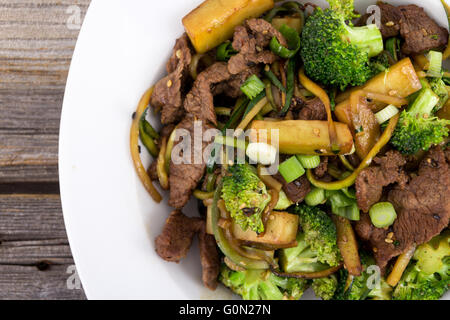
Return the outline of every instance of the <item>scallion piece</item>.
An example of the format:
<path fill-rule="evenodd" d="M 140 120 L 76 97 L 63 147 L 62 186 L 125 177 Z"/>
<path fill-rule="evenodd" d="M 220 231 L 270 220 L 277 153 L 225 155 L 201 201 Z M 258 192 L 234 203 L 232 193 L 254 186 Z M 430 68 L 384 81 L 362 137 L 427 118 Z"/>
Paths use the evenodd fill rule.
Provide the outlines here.
<path fill-rule="evenodd" d="M 284 162 L 280 164 L 278 169 L 280 173 L 286 181 L 288 183 L 290 183 L 296 180 L 305 174 L 305 170 L 301 164 L 295 156 L 293 156 Z"/>
<path fill-rule="evenodd" d="M 216 135 L 214 143 L 219 144 L 230 147 L 237 148 L 242 150 L 246 150 L 246 146 L 247 144 L 245 140 L 241 139 L 237 139 L 233 137 L 220 135 Z"/>
<path fill-rule="evenodd" d="M 238 52 L 233 49 L 231 42 L 228 41 L 223 43 L 217 47 L 216 56 L 217 60 L 220 61 L 228 61 L 231 57 L 233 55 L 237 53 Z"/>
<path fill-rule="evenodd" d="M 287 72 L 287 86 L 286 99 L 285 104 L 281 112 L 281 116 L 285 116 L 289 110 L 294 93 L 295 87 L 295 59 L 291 59 L 288 61 Z"/>
<path fill-rule="evenodd" d="M 306 204 L 310 206 L 316 206 L 323 203 L 326 200 L 325 195 L 325 190 L 320 188 L 314 188 L 306 195 L 305 200 Z"/>
<path fill-rule="evenodd" d="M 267 78 L 271 81 L 273 85 L 277 87 L 280 91 L 285 92 L 286 92 L 286 88 L 284 87 L 280 81 L 272 71 L 271 71 L 269 66 L 267 64 L 266 67 L 264 69 L 264 73 Z"/>
<path fill-rule="evenodd" d="M 314 155 L 297 155 L 297 158 L 305 169 L 313 169 L 317 168 L 320 164 L 320 156 Z"/>
<path fill-rule="evenodd" d="M 400 41 L 398 38 L 394 37 L 387 40 L 386 41 L 386 49 L 390 55 L 394 62 L 398 62 L 398 55 L 400 48 Z"/>
<path fill-rule="evenodd" d="M 287 48 L 280 44 L 280 43 L 276 37 L 273 37 L 270 43 L 270 48 L 272 52 L 285 59 L 289 59 L 295 56 L 300 49 L 300 38 L 299 34 L 295 29 L 291 28 L 285 24 L 279 28 L 280 32 L 288 42 L 288 48 Z"/>
<path fill-rule="evenodd" d="M 443 55 L 441 52 L 435 51 L 430 51 L 427 57 L 429 61 L 430 65 L 426 76 L 438 78 L 442 77 L 442 65 Z"/>
<path fill-rule="evenodd" d="M 349 206 L 338 208 L 334 214 L 343 217 L 352 221 L 359 221 L 360 219 L 360 212 L 356 202 L 354 202 Z"/>
<path fill-rule="evenodd" d="M 389 120 L 397 114 L 399 113 L 399 109 L 396 106 L 392 105 L 388 105 L 387 107 L 375 114 L 375 116 L 379 124 L 383 124 L 385 122 Z"/>
<path fill-rule="evenodd" d="M 381 202 L 372 206 L 369 212 L 370 217 L 373 225 L 378 228 L 385 228 L 391 226 L 394 222 L 396 220 L 397 216 L 396 212 L 392 204 L 388 202 Z"/>
<path fill-rule="evenodd" d="M 258 96 L 265 88 L 264 84 L 256 75 L 252 75 L 252 76 L 248 78 L 240 88 L 243 93 L 251 100 Z"/>

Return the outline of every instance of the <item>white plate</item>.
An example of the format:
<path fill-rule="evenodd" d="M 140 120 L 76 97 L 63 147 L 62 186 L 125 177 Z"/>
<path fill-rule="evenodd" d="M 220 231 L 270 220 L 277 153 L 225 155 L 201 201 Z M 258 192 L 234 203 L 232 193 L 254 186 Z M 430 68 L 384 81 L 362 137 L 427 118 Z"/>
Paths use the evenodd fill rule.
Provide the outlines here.
<path fill-rule="evenodd" d="M 91 299 L 179 299 L 230 298 L 228 291 L 222 290 L 212 293 L 202 287 L 201 280 L 201 268 L 195 243 L 187 258 L 178 264 L 164 262 L 154 252 L 154 241 L 171 209 L 165 204 L 155 205 L 137 179 L 129 153 L 129 132 L 132 114 L 143 92 L 163 75 L 164 66 L 175 41 L 183 32 L 181 18 L 199 4 L 201 0 L 177 0 L 163 1 L 141 0 L 93 0 L 84 22 L 73 58 L 67 85 L 62 114 L 60 137 L 60 158 L 59 165 L 62 202 L 65 221 L 72 251 L 87 297 Z M 426 11 L 441 24 L 447 27 L 447 20 L 439 0 L 427 0 Z M 411 3 L 423 5 L 425 1 L 403 0 L 391 2 L 404 4 Z M 363 8 L 376 1 L 358 0 L 358 6 Z M 323 5 L 324 1 L 312 1 Z"/>

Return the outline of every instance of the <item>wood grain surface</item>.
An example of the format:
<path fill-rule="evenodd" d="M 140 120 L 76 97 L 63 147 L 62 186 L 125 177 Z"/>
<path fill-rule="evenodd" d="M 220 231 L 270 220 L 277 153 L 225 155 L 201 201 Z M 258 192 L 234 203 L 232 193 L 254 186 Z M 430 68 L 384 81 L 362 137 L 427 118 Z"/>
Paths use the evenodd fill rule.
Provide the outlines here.
<path fill-rule="evenodd" d="M 61 108 L 66 80 L 80 25 L 89 6 L 90 0 L 0 0 L 0 7 L 0 280 L 0 299 L 84 299 L 85 295 L 79 284 L 65 230 L 60 201 L 58 183 L 58 137 Z"/>

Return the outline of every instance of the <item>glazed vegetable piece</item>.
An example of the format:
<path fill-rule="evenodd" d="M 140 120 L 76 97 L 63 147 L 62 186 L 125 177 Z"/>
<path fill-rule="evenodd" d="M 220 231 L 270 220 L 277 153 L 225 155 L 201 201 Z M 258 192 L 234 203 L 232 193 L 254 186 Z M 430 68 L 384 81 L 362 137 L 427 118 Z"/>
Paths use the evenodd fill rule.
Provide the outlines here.
<path fill-rule="evenodd" d="M 344 260 L 344 264 L 349 273 L 354 276 L 358 276 L 361 274 L 362 268 L 358 250 L 358 245 L 356 239 L 355 234 L 349 220 L 342 217 L 332 216 L 332 218 L 336 226 L 337 234 L 337 243 L 341 254 Z"/>
<path fill-rule="evenodd" d="M 226 286 L 245 300 L 281 300 L 285 299 L 294 300 L 299 300 L 309 286 L 308 281 L 301 279 L 290 279 L 279 277 L 267 271 L 250 270 L 234 271 L 223 264 L 219 278 L 219 280 Z"/>
<path fill-rule="evenodd" d="M 324 300 L 331 300 L 334 296 L 338 286 L 338 281 L 336 275 L 333 274 L 329 276 L 317 279 L 313 279 L 311 286 L 316 296 L 317 297 L 321 298 Z"/>
<path fill-rule="evenodd" d="M 391 203 L 387 202 L 381 202 L 372 206 L 369 211 L 369 214 L 373 225 L 378 228 L 385 228 L 391 226 L 394 222 L 396 220 L 397 216 L 395 209 Z"/>
<path fill-rule="evenodd" d="M 267 191 L 266 187 L 257 175 L 255 168 L 247 164 L 229 166 L 227 174 L 223 178 L 222 198 L 225 202 L 226 207 L 234 221 L 245 231 L 249 229 L 255 232 L 260 233 L 264 232 L 264 227 L 262 219 L 262 215 L 265 208 L 269 203 L 271 198 Z"/>
<path fill-rule="evenodd" d="M 375 24 L 362 27 L 353 27 L 345 22 L 358 16 L 354 13 L 353 0 L 328 0 L 331 9 L 322 10 L 319 6 L 308 18 L 303 29 L 301 43 L 302 41 L 301 56 L 305 65 L 306 73 L 314 80 L 328 86 L 340 87 L 343 91 L 348 85 L 362 85 L 371 77 L 372 73 L 369 64 L 369 58 L 376 56 L 383 51 L 383 41 L 381 33 Z"/>
<path fill-rule="evenodd" d="M 279 143 L 279 153 L 286 154 L 296 155 L 300 154 L 305 155 L 336 155 L 330 148 L 330 141 L 328 132 L 328 122 L 324 121 L 291 120 L 287 121 L 262 121 L 254 120 L 250 126 L 250 142 L 268 141 L 266 142 L 272 145 L 272 134 L 278 131 Z M 341 147 L 339 154 L 348 154 L 352 152 L 353 146 L 353 138 L 347 125 L 335 122 L 338 142 Z"/>
<path fill-rule="evenodd" d="M 249 230 L 244 231 L 237 223 L 232 223 L 231 229 L 235 238 L 250 244 L 254 243 L 259 244 L 265 244 L 280 248 L 284 248 L 290 246 L 295 242 L 299 223 L 298 216 L 283 212 L 272 211 L 265 227 L 264 235 L 259 236 L 256 232 Z"/>
<path fill-rule="evenodd" d="M 256 18 L 274 7 L 274 0 L 230 0 L 226 1 L 218 0 L 207 0 L 183 18 L 183 24 L 190 39 L 194 47 L 198 53 L 204 53 L 214 48 L 232 36 L 234 31 L 235 27 L 243 23 L 245 19 Z"/>
<path fill-rule="evenodd" d="M 391 96 L 394 98 L 405 98 L 416 92 L 423 87 L 411 61 L 409 58 L 405 58 L 394 65 L 385 73 L 381 73 L 362 86 L 362 89 L 366 92 L 371 92 Z M 337 97 L 338 104 L 335 109 L 335 114 L 339 121 L 351 125 L 351 109 L 349 97 L 351 93 L 358 89 L 352 89 Z"/>
<path fill-rule="evenodd" d="M 296 180 L 302 176 L 305 172 L 305 170 L 301 164 L 295 156 L 294 156 L 280 164 L 278 169 L 280 173 L 288 184 Z"/>
<path fill-rule="evenodd" d="M 284 17 L 277 17 L 273 19 L 272 20 L 272 25 L 279 30 L 283 25 L 287 25 L 288 26 L 296 31 L 300 34 L 302 30 L 304 22 L 303 16 L 288 16 Z"/>
<path fill-rule="evenodd" d="M 450 248 L 449 244 L 450 238 L 450 233 L 447 231 L 436 237 L 429 242 L 418 247 L 414 255 L 413 260 L 404 274 L 400 282 L 395 289 L 393 295 L 393 299 L 398 300 L 438 300 L 448 291 L 450 283 Z"/>

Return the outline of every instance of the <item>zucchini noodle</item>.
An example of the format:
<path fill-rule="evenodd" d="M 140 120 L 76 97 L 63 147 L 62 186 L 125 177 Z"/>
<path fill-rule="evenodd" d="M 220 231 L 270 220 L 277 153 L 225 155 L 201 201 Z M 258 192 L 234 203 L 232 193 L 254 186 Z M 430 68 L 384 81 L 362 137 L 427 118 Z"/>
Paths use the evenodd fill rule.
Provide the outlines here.
<path fill-rule="evenodd" d="M 190 64 L 189 67 L 190 75 L 195 81 L 198 75 L 197 68 L 198 70 L 198 65 L 200 61 L 204 56 L 204 54 L 198 54 L 198 53 L 193 56 Z"/>
<path fill-rule="evenodd" d="M 168 190 L 169 188 L 169 181 L 168 174 L 166 170 L 166 163 L 165 158 L 166 160 L 167 141 L 167 137 L 163 137 L 161 144 L 161 147 L 160 152 L 157 159 L 157 165 L 156 169 L 158 178 L 161 186 L 164 190 Z"/>
<path fill-rule="evenodd" d="M 416 249 L 416 246 L 414 245 L 405 252 L 398 257 L 394 266 L 386 281 L 387 281 L 387 283 L 393 287 L 397 285 L 401 278 L 403 274 L 414 254 Z"/>
<path fill-rule="evenodd" d="M 138 176 L 145 188 L 153 199 L 158 203 L 162 201 L 162 197 L 159 192 L 155 188 L 142 163 L 139 152 L 139 147 L 138 143 L 139 139 L 139 123 L 141 119 L 142 115 L 146 109 L 150 101 L 153 91 L 154 87 L 152 87 L 146 91 L 142 97 L 139 103 L 135 114 L 133 120 L 130 132 L 130 148 L 132 159 L 136 172 Z"/>
<path fill-rule="evenodd" d="M 327 190 L 340 190 L 346 187 L 350 187 L 354 184 L 359 173 L 370 165 L 375 157 L 380 151 L 390 140 L 394 131 L 399 120 L 400 115 L 398 114 L 392 118 L 391 118 L 387 126 L 382 135 L 378 141 L 366 157 L 361 163 L 359 167 L 349 176 L 343 180 L 339 181 L 331 182 L 324 182 L 316 179 L 311 169 L 307 171 L 307 177 L 313 186 Z"/>
<path fill-rule="evenodd" d="M 300 82 L 304 88 L 311 92 L 321 100 L 325 107 L 327 114 L 329 131 L 330 143 L 332 151 L 338 153 L 340 149 L 340 146 L 338 142 L 336 129 L 334 121 L 333 122 L 330 100 L 327 94 L 323 89 L 308 78 L 305 74 L 304 68 L 302 68 L 299 73 L 299 78 Z"/>

